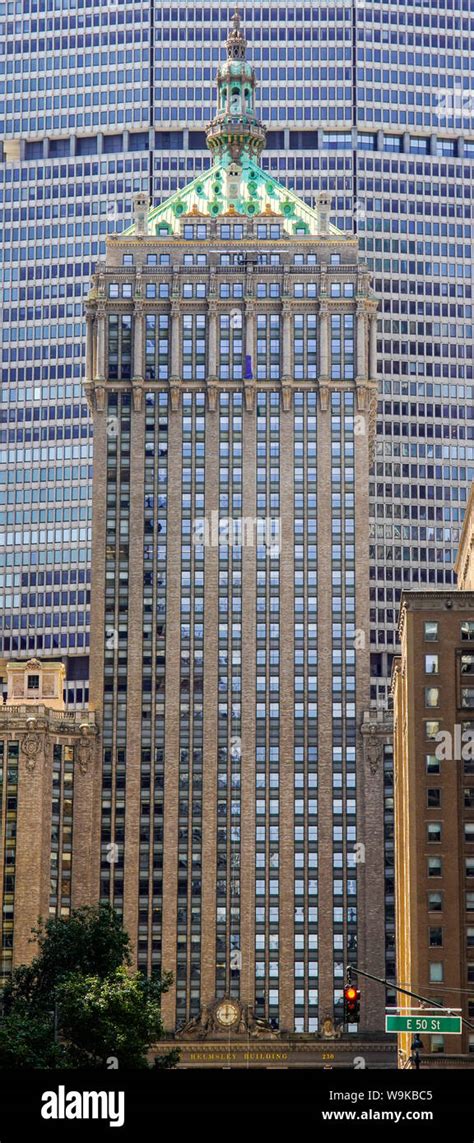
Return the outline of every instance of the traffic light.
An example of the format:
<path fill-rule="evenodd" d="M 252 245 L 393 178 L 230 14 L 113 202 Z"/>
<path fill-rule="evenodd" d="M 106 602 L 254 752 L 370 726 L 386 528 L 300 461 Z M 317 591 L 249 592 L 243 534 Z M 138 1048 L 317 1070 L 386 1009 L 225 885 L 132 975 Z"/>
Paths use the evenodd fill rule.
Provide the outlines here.
<path fill-rule="evenodd" d="M 355 1024 L 359 1023 L 360 1017 L 360 990 L 352 984 L 347 984 L 344 989 L 344 1022 L 350 1024 Z"/>

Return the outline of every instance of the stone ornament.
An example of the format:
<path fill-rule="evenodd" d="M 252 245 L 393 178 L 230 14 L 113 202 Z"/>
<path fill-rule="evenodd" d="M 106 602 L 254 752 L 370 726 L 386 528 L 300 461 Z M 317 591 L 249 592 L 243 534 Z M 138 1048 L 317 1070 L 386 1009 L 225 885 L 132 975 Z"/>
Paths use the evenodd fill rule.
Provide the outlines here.
<path fill-rule="evenodd" d="M 21 749 L 26 761 L 26 768 L 30 773 L 35 770 L 39 755 L 41 751 L 41 738 L 39 734 L 32 731 L 26 733 L 21 741 Z"/>
<path fill-rule="evenodd" d="M 176 1039 L 188 1039 L 205 1040 L 210 1036 L 227 1035 L 231 1032 L 236 1035 L 240 1035 L 253 1038 L 272 1039 L 279 1039 L 282 1034 L 267 1021 L 255 1015 L 252 1006 L 243 1004 L 234 998 L 224 998 L 202 1008 L 198 1016 L 186 1022 L 176 1033 Z"/>

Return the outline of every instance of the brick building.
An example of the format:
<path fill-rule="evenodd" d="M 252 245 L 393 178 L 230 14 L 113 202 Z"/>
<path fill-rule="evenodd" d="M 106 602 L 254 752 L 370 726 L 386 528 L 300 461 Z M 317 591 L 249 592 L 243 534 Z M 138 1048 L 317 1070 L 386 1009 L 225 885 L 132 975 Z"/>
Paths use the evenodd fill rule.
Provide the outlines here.
<path fill-rule="evenodd" d="M 88 344 L 85 388 L 94 418 L 94 478 L 91 690 L 102 733 L 101 820 L 96 878 L 99 895 L 122 912 L 142 970 L 172 969 L 176 983 L 164 1000 L 165 1023 L 187 1035 L 270 1028 L 301 1034 L 341 1028 L 345 965 L 361 957 L 384 975 L 383 777 L 372 735 L 359 732 L 369 700 L 368 480 L 377 396 L 376 357 L 377 303 L 355 239 L 330 224 L 330 200 L 322 193 L 313 209 L 259 167 L 266 132 L 254 113 L 255 77 L 236 16 L 218 79 L 218 111 L 207 132 L 213 163 L 205 173 L 153 210 L 144 194 L 135 196 L 135 227 L 110 240 L 87 303 Z M 367 987 L 361 1025 L 366 1033 L 382 1029 L 383 989 Z"/>
<path fill-rule="evenodd" d="M 464 1026 L 463 1036 L 423 1035 L 423 1066 L 433 1064 L 433 1054 L 445 1056 L 445 1065 L 474 1066 L 474 653 L 473 520 L 471 507 L 466 516 L 456 568 L 461 590 L 403 593 L 400 623 L 402 657 L 395 663 L 393 684 L 395 719 L 394 744 L 395 766 L 395 850 L 397 977 L 406 987 L 446 1006 L 458 1009 L 473 1027 Z M 408 1056 L 412 1037 L 400 1036 L 401 1051 Z M 396 1003 L 410 1005 L 409 999 L 400 997 Z"/>
<path fill-rule="evenodd" d="M 61 662 L 32 660 L 18 662 L 10 661 L 4 665 L 7 683 L 6 699 L 0 706 L 0 904 L 2 909 L 0 987 L 8 978 L 13 967 L 29 961 L 35 951 L 30 936 L 40 916 L 45 920 L 51 915 L 67 916 L 72 908 L 92 901 L 95 893 L 91 876 L 91 851 L 93 840 L 93 816 L 92 779 L 97 767 L 97 727 L 94 712 L 67 710 L 63 698 L 65 668 Z"/>

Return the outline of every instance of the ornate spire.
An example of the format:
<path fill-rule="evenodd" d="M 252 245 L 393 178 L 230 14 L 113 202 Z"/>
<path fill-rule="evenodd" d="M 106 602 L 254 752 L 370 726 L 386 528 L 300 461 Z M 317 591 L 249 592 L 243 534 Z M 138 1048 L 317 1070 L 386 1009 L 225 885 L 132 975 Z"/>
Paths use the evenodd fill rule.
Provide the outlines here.
<path fill-rule="evenodd" d="M 239 13 L 237 9 L 233 18 L 232 29 L 226 41 L 227 59 L 219 68 L 217 76 L 218 98 L 218 107 L 217 114 L 207 129 L 207 143 L 212 153 L 220 158 L 224 163 L 239 162 L 245 157 L 257 159 L 265 144 L 265 129 L 256 117 L 254 109 L 254 101 L 256 81 L 254 69 L 246 58 L 246 39 L 242 33 Z"/>
<path fill-rule="evenodd" d="M 238 9 L 237 7 L 232 21 L 233 27 L 226 42 L 227 51 L 228 55 L 228 59 L 237 60 L 245 60 L 246 56 L 246 49 L 247 43 L 241 31 L 241 23 Z"/>

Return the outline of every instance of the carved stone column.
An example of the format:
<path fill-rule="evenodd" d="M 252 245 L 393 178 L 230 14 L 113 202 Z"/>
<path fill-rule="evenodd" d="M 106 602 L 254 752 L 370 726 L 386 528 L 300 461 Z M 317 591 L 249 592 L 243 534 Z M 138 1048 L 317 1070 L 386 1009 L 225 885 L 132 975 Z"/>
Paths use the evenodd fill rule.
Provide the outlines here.
<path fill-rule="evenodd" d="M 95 381 L 105 382 L 105 345 L 106 331 L 105 327 L 106 319 L 106 309 L 105 302 L 99 303 L 97 311 L 97 349 L 96 376 Z"/>
<path fill-rule="evenodd" d="M 377 381 L 377 314 L 373 313 L 370 317 L 370 351 L 369 374 L 370 380 Z"/>
<path fill-rule="evenodd" d="M 133 365 L 133 381 L 143 381 L 144 377 L 144 355 L 143 351 L 144 345 L 144 315 L 143 306 L 141 301 L 135 301 L 134 318 Z"/>
<path fill-rule="evenodd" d="M 215 301 L 210 300 L 208 306 L 208 381 L 217 382 L 218 376 L 217 332 L 217 306 Z"/>
<path fill-rule="evenodd" d="M 282 333 L 283 339 L 282 366 L 282 379 L 283 383 L 291 382 L 293 378 L 293 340 L 292 317 L 292 307 L 288 302 L 284 302 L 282 307 L 283 319 L 283 329 Z"/>
<path fill-rule="evenodd" d="M 367 363 L 366 340 L 366 312 L 364 306 L 357 306 L 357 381 L 362 381 L 367 379 Z"/>
<path fill-rule="evenodd" d="M 92 382 L 94 375 L 94 355 L 93 351 L 94 331 L 94 315 L 92 311 L 86 311 L 86 358 L 85 381 L 86 384 Z"/>
<path fill-rule="evenodd" d="M 171 375 L 170 379 L 171 383 L 178 383 L 181 379 L 181 348 L 180 325 L 180 308 L 179 301 L 173 301 L 171 307 Z"/>
<path fill-rule="evenodd" d="M 329 379 L 329 315 L 326 301 L 321 301 L 319 313 L 320 321 L 319 335 L 320 339 L 320 383 L 328 383 Z"/>

